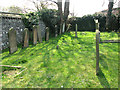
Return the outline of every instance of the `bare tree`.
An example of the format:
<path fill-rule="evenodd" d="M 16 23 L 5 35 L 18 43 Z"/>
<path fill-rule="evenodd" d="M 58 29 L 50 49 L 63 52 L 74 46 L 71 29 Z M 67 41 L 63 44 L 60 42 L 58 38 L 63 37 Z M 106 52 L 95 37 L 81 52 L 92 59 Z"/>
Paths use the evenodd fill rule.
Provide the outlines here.
<path fill-rule="evenodd" d="M 63 12 L 62 5 L 62 0 L 57 0 L 57 2 L 53 0 L 47 0 L 53 2 L 57 5 L 58 9 L 59 22 L 58 23 L 60 27 L 60 31 L 59 34 L 63 33 L 62 32 L 63 26 L 63 14 L 62 10 Z"/>
<path fill-rule="evenodd" d="M 64 12 L 64 16 L 63 14 L 62 10 L 63 12 L 62 5 L 62 0 L 57 0 L 57 2 L 56 2 L 52 0 L 48 0 L 51 1 L 57 4 L 58 8 L 58 16 L 60 16 L 59 25 L 60 23 L 60 34 L 61 34 L 63 30 L 63 34 L 64 32 L 66 28 L 65 28 L 67 25 L 67 21 L 69 13 L 69 7 L 70 1 L 69 0 L 65 0 Z"/>
<path fill-rule="evenodd" d="M 63 32 L 64 32 L 67 26 L 67 21 L 69 13 L 69 7 L 70 1 L 69 0 L 65 0 L 64 13 L 64 21 L 63 28 Z"/>
<path fill-rule="evenodd" d="M 118 3 L 118 13 L 119 15 L 118 16 L 120 17 L 120 0 Z"/>
<path fill-rule="evenodd" d="M 58 16 L 60 16 L 59 23 L 57 24 L 60 24 L 60 33 L 59 31 L 60 35 L 62 32 L 63 20 L 63 19 L 62 6 L 62 0 L 57 0 L 58 12 Z"/>
<path fill-rule="evenodd" d="M 110 22 L 111 24 L 111 18 L 112 12 L 114 1 L 115 0 L 109 0 L 108 9 L 106 19 L 106 30 L 109 31 L 110 31 L 111 27 Z"/>
<path fill-rule="evenodd" d="M 58 8 L 58 12 L 59 20 L 58 24 L 60 25 L 60 32 L 59 32 L 61 35 L 63 28 L 65 30 L 64 26 L 66 26 L 67 21 L 69 13 L 69 0 L 65 0 L 64 12 L 64 16 L 63 13 L 62 4 L 62 0 L 56 0 L 58 1 L 50 0 L 45 0 L 47 1 L 39 0 L 35 0 L 40 2 L 40 6 L 38 3 L 39 2 L 36 2 L 32 0 L 32 1 L 39 12 L 41 9 L 47 8 L 49 5 L 53 5 L 51 4 L 49 4 L 48 1 L 50 1 L 56 4 Z M 63 23 L 64 21 L 64 25 L 63 27 Z"/>

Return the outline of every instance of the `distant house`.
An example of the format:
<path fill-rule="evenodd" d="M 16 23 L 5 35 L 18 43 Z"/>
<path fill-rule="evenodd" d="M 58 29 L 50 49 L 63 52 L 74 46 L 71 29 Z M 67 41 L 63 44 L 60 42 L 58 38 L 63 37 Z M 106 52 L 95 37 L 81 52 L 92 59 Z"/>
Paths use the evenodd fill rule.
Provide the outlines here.
<path fill-rule="evenodd" d="M 113 8 L 112 13 L 113 15 L 118 16 L 120 12 L 120 8 Z M 107 14 L 108 9 L 98 12 L 95 13 L 97 14 L 101 14 L 106 16 Z"/>

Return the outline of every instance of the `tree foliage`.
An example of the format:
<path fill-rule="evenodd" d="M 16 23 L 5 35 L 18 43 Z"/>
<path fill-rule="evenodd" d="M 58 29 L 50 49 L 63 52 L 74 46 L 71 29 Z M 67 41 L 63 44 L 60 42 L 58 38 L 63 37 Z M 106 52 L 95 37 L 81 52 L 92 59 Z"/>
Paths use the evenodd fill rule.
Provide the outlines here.
<path fill-rule="evenodd" d="M 33 25 L 38 25 L 39 20 L 42 20 L 44 22 L 47 27 L 49 27 L 51 35 L 52 34 L 56 33 L 55 32 L 55 25 L 57 25 L 59 18 L 59 16 L 57 14 L 58 11 L 54 9 L 43 9 L 41 10 L 36 12 L 32 12 L 27 14 L 22 15 L 22 17 L 23 23 L 24 23 L 26 28 L 29 28 L 29 30 L 32 30 Z"/>

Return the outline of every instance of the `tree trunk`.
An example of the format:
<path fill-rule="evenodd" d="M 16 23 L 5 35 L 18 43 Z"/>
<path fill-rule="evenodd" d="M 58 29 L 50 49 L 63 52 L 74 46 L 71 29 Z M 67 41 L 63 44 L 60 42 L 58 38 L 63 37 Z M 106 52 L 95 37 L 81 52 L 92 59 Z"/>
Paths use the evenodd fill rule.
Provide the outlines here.
<path fill-rule="evenodd" d="M 111 25 L 111 20 L 112 10 L 114 2 L 114 0 L 109 0 L 108 9 L 108 10 L 106 18 L 106 29 L 107 31 L 111 31 L 111 26 L 110 23 Z"/>
<path fill-rule="evenodd" d="M 64 18 L 65 28 L 62 30 L 66 30 L 67 25 L 67 21 L 69 13 L 69 7 L 70 1 L 69 0 L 65 0 L 64 13 Z"/>
<path fill-rule="evenodd" d="M 118 32 L 120 33 L 120 0 L 118 3 Z M 119 35 L 120 35 L 120 34 L 119 34 Z"/>
<path fill-rule="evenodd" d="M 59 32 L 61 35 L 62 31 L 63 19 L 62 6 L 62 0 L 57 0 L 58 10 L 58 16 L 60 16 L 60 21 L 59 22 L 60 28 L 60 32 Z"/>

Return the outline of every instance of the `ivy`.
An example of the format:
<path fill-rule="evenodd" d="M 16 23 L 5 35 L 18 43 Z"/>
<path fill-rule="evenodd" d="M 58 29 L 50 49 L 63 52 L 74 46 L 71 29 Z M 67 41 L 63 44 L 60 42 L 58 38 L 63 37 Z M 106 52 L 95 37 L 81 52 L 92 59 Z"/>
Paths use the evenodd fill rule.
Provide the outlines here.
<path fill-rule="evenodd" d="M 58 11 L 54 9 L 42 9 L 41 11 L 33 12 L 31 12 L 27 14 L 22 15 L 22 19 L 24 24 L 26 28 L 29 28 L 29 30 L 32 30 L 33 25 L 38 25 L 38 21 L 41 20 L 44 22 L 47 27 L 49 27 L 50 31 L 50 35 L 54 35 L 55 33 L 55 24 L 56 26 L 59 20 L 59 16 L 57 15 Z"/>

